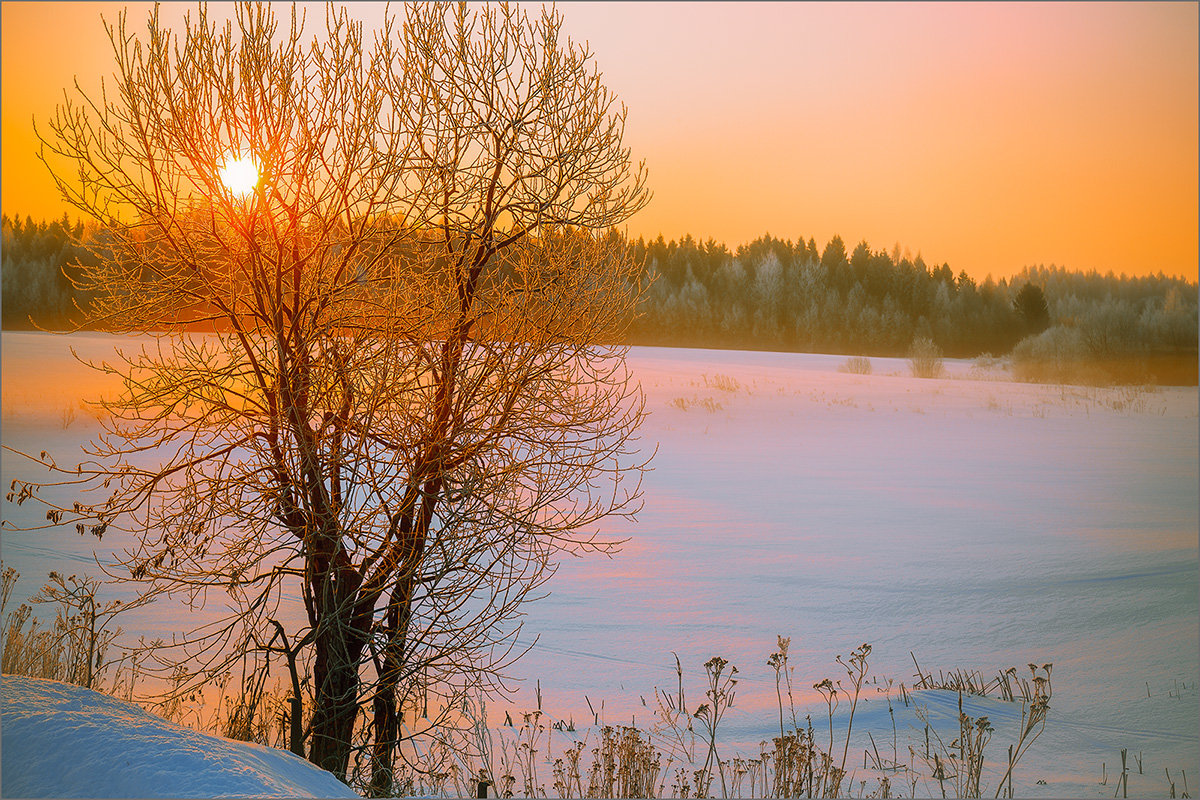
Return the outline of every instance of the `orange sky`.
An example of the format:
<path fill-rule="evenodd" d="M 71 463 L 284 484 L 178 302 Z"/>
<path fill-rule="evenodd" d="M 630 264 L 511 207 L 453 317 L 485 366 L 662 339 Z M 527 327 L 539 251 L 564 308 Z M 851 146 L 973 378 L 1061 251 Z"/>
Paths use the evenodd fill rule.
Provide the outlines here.
<path fill-rule="evenodd" d="M 733 246 L 767 232 L 783 238 L 814 237 L 822 245 L 833 233 L 889 251 L 894 243 L 977 276 L 1008 276 L 1027 265 L 1041 263 L 1137 274 L 1161 271 L 1196 279 L 1198 271 L 1198 5 L 1139 3 L 842 3 L 560 3 L 568 34 L 590 42 L 607 82 L 629 107 L 627 142 L 649 165 L 655 199 L 628 227 L 632 235 L 714 238 Z M 99 18 L 126 6 L 141 21 L 149 3 L 2 3 L 3 71 L 3 212 L 57 217 L 64 210 L 42 165 L 36 161 L 31 116 L 43 122 L 76 76 L 86 87 L 111 70 L 111 56 Z M 366 18 L 377 17 L 381 7 L 354 3 Z"/>

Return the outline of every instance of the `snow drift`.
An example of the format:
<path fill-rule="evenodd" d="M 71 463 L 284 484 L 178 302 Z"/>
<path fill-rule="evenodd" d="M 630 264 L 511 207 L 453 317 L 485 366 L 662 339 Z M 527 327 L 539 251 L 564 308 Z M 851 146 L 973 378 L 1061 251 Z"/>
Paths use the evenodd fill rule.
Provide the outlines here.
<path fill-rule="evenodd" d="M 0 680 L 0 794 L 7 797 L 356 797 L 352 791 L 329 773 L 288 752 L 201 733 L 152 715 L 135 705 L 85 688 L 42 679 L 5 675 Z"/>

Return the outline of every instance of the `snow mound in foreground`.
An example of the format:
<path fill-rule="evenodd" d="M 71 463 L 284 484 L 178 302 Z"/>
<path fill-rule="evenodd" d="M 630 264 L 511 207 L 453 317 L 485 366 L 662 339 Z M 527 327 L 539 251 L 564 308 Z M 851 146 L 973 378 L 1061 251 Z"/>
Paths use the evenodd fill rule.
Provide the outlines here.
<path fill-rule="evenodd" d="M 355 797 L 354 793 L 331 774 L 288 752 L 201 733 L 157 717 L 130 703 L 77 686 L 42 679 L 5 675 L 0 678 L 0 796 L 13 797 Z"/>

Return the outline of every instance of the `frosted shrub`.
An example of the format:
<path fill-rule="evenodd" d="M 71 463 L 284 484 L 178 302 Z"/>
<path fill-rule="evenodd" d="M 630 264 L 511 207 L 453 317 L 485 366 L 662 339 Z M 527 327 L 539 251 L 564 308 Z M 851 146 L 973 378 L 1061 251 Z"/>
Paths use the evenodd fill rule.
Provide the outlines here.
<path fill-rule="evenodd" d="M 909 351 L 910 368 L 913 376 L 920 378 L 936 378 L 942 376 L 943 370 L 942 351 L 931 338 L 919 336 L 914 339 Z"/>
<path fill-rule="evenodd" d="M 839 367 L 839 372 L 854 374 L 867 375 L 872 374 L 872 365 L 868 358 L 861 356 L 852 356 L 842 363 Z"/>
<path fill-rule="evenodd" d="M 994 356 L 989 352 L 984 352 L 977 357 L 973 363 L 973 367 L 982 370 L 995 369 L 1003 366 L 1001 359 Z"/>
<path fill-rule="evenodd" d="M 1081 378 L 1084 364 L 1090 360 L 1090 354 L 1082 333 L 1077 328 L 1056 325 L 1039 334 L 1022 339 L 1014 348 L 1011 355 L 1014 375 L 1021 380 L 1036 382 L 1051 382 L 1068 383 L 1075 382 Z"/>

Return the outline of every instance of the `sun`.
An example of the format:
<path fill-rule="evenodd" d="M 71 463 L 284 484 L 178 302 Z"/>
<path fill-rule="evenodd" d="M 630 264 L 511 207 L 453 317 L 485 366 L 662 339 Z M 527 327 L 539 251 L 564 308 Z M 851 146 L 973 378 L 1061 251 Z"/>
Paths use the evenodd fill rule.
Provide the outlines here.
<path fill-rule="evenodd" d="M 252 193 L 258 182 L 260 177 L 257 163 L 252 156 L 243 156 L 236 159 L 229 159 L 219 170 L 219 176 L 224 186 L 235 196 L 244 197 Z"/>

